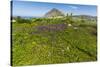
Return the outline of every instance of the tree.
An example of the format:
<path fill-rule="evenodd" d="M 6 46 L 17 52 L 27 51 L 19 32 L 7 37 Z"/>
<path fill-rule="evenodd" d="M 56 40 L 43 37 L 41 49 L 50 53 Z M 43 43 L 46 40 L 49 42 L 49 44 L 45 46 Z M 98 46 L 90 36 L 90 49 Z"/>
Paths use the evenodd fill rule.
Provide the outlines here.
<path fill-rule="evenodd" d="M 81 22 L 85 23 L 83 22 L 85 22 L 84 17 L 85 16 L 80 16 L 81 20 Z"/>
<path fill-rule="evenodd" d="M 17 23 L 31 23 L 31 20 L 22 18 L 19 16 L 16 18 Z"/>
<path fill-rule="evenodd" d="M 66 19 L 66 23 L 71 24 L 74 22 L 72 16 L 73 18 L 73 14 L 71 12 L 70 16 L 67 12 Z"/>

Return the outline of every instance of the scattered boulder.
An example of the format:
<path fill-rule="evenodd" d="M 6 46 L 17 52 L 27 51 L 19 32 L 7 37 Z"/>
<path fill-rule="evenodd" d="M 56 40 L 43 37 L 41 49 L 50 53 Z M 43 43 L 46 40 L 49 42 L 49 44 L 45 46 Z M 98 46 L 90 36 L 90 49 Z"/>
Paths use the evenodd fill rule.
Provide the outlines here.
<path fill-rule="evenodd" d="M 17 21 L 13 19 L 12 22 L 16 22 Z"/>
<path fill-rule="evenodd" d="M 68 24 L 69 27 L 73 25 L 72 24 Z"/>

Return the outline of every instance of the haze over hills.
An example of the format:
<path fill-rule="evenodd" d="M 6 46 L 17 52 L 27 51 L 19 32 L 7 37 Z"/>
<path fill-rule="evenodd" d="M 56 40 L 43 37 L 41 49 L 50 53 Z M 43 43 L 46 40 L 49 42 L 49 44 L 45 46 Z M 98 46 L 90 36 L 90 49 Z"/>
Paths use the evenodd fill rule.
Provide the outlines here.
<path fill-rule="evenodd" d="M 93 20 L 97 21 L 97 16 L 93 16 L 87 15 L 73 15 L 73 18 L 79 18 L 77 19 L 81 18 L 79 19 L 83 18 L 81 19 Z"/>
<path fill-rule="evenodd" d="M 55 8 L 52 9 L 43 16 L 48 18 L 49 17 L 56 17 L 63 16 L 61 17 L 65 16 L 63 12 Z M 97 16 L 84 15 L 72 15 L 73 18 L 81 18 L 82 16 L 83 19 L 92 20 L 97 20 Z"/>
<path fill-rule="evenodd" d="M 58 9 L 54 8 L 52 9 L 46 13 L 44 14 L 45 15 L 40 17 L 36 16 L 38 17 L 32 16 L 20 16 L 23 18 L 42 18 L 55 17 L 62 17 L 66 16 L 63 12 Z M 72 15 L 72 17 L 77 19 L 78 17 L 78 19 L 82 17 L 83 19 L 92 20 L 97 20 L 97 16 L 84 15 Z M 18 16 L 14 16 L 13 18 L 17 17 Z M 69 12 L 68 14 L 70 15 Z"/>

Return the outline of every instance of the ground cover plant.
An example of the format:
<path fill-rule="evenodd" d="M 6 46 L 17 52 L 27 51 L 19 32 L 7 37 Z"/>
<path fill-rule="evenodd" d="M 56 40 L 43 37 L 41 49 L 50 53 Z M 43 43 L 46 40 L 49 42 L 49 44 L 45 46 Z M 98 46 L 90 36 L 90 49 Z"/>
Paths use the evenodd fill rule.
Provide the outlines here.
<path fill-rule="evenodd" d="M 89 16 L 85 15 L 73 15 L 73 13 L 69 13 L 63 16 L 62 12 L 60 17 L 59 18 L 57 14 L 61 13 L 55 8 L 54 8 L 46 14 L 46 17 L 31 18 L 27 18 L 27 19 L 20 16 L 14 17 L 13 18 L 14 21 L 11 22 L 12 26 L 12 35 L 11 33 L 12 39 L 12 65 L 15 66 L 31 65 L 48 64 L 66 63 L 79 62 L 96 61 L 97 59 L 97 22 L 96 17 Z M 55 13 L 56 15 L 53 14 Z"/>

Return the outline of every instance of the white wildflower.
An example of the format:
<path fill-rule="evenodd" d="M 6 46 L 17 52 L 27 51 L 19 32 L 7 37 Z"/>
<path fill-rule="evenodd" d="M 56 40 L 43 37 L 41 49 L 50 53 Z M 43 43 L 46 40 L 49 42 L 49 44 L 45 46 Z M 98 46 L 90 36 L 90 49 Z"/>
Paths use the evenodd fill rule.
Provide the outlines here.
<path fill-rule="evenodd" d="M 74 27 L 74 29 L 78 29 L 78 27 Z"/>
<path fill-rule="evenodd" d="M 70 50 L 68 46 L 67 49 L 68 50 Z"/>

